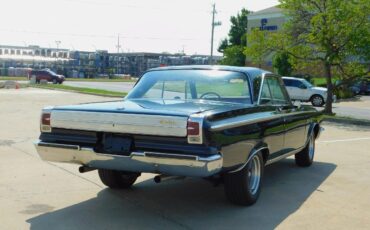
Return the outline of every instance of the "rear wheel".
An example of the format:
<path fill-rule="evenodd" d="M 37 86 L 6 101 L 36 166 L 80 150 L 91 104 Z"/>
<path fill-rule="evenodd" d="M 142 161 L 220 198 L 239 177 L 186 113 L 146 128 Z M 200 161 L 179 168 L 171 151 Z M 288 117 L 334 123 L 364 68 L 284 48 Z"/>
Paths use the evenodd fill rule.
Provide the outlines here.
<path fill-rule="evenodd" d="M 312 105 L 316 107 L 320 107 L 324 105 L 325 101 L 324 103 L 324 98 L 322 96 L 318 95 L 314 95 L 310 98 L 312 99 L 310 100 Z"/>
<path fill-rule="evenodd" d="M 140 173 L 127 172 L 121 171 L 112 170 L 104 169 L 98 169 L 98 173 L 100 178 L 103 183 L 104 184 L 110 188 L 115 189 L 119 189 L 128 188 L 132 186 L 135 182 L 138 176 L 140 176 Z"/>
<path fill-rule="evenodd" d="M 313 163 L 315 148 L 315 136 L 313 131 L 310 135 L 309 140 L 305 148 L 300 152 L 296 154 L 295 155 L 295 161 L 298 166 L 305 167 L 309 167 Z"/>
<path fill-rule="evenodd" d="M 232 173 L 226 174 L 224 177 L 224 184 L 225 192 L 227 197 L 231 202 L 239 205 L 243 205 L 248 206 L 254 204 L 257 200 L 259 196 L 261 188 L 261 184 L 264 170 L 264 162 L 261 153 L 258 153 L 252 157 L 252 158 L 248 163 L 242 170 Z"/>

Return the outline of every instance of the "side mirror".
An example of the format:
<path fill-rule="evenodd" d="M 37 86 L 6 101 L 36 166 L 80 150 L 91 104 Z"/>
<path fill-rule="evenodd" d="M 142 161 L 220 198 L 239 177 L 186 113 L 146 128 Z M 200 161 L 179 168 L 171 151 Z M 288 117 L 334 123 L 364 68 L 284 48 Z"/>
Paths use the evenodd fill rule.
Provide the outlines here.
<path fill-rule="evenodd" d="M 307 89 L 307 86 L 303 84 L 302 84 L 298 87 L 301 89 Z"/>

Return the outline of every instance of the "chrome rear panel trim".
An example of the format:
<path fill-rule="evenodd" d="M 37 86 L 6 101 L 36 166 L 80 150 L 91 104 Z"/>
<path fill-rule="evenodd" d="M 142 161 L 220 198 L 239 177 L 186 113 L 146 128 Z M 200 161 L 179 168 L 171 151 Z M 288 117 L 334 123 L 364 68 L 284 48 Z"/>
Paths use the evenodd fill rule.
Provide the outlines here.
<path fill-rule="evenodd" d="M 124 133 L 133 134 L 168 136 L 185 137 L 187 133 L 187 117 L 164 116 L 158 115 L 129 114 L 119 113 L 95 112 L 71 111 L 67 111 L 53 110 L 51 114 L 51 128 L 57 128 L 83 130 L 102 132 Z"/>

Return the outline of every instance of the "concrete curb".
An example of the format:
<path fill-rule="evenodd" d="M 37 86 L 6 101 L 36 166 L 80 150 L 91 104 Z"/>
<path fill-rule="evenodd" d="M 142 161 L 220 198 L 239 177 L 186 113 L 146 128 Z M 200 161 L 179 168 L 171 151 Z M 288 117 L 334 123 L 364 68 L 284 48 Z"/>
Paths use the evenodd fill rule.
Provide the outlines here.
<path fill-rule="evenodd" d="M 370 127 L 370 120 L 364 120 L 349 118 L 338 118 L 332 117 L 334 118 L 329 117 L 331 118 L 324 118 L 323 121 L 326 122 L 330 122 L 342 124 L 352 125 L 363 126 Z"/>

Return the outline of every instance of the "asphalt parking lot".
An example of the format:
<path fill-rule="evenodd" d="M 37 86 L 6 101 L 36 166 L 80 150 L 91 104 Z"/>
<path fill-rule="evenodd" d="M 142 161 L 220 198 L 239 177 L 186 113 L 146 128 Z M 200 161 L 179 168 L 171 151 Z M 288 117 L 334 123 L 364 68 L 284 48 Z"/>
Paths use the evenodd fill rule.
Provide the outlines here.
<path fill-rule="evenodd" d="M 79 175 L 77 165 L 51 163 L 40 160 L 32 144 L 39 134 L 39 118 L 41 108 L 45 106 L 109 100 L 110 98 L 56 91 L 29 88 L 18 90 L 0 90 L 0 229 L 82 229 L 260 229 L 369 229 L 370 222 L 370 128 L 332 123 L 324 123 L 325 131 L 317 142 L 315 162 L 311 168 L 298 168 L 291 157 L 266 168 L 262 191 L 259 201 L 252 207 L 241 207 L 230 204 L 224 196 L 222 186 L 214 187 L 208 182 L 201 179 L 188 178 L 184 180 L 174 180 L 159 184 L 153 183 L 153 174 L 143 174 L 136 183 L 133 189 L 122 191 L 112 191 L 103 186 L 95 171 Z"/>

